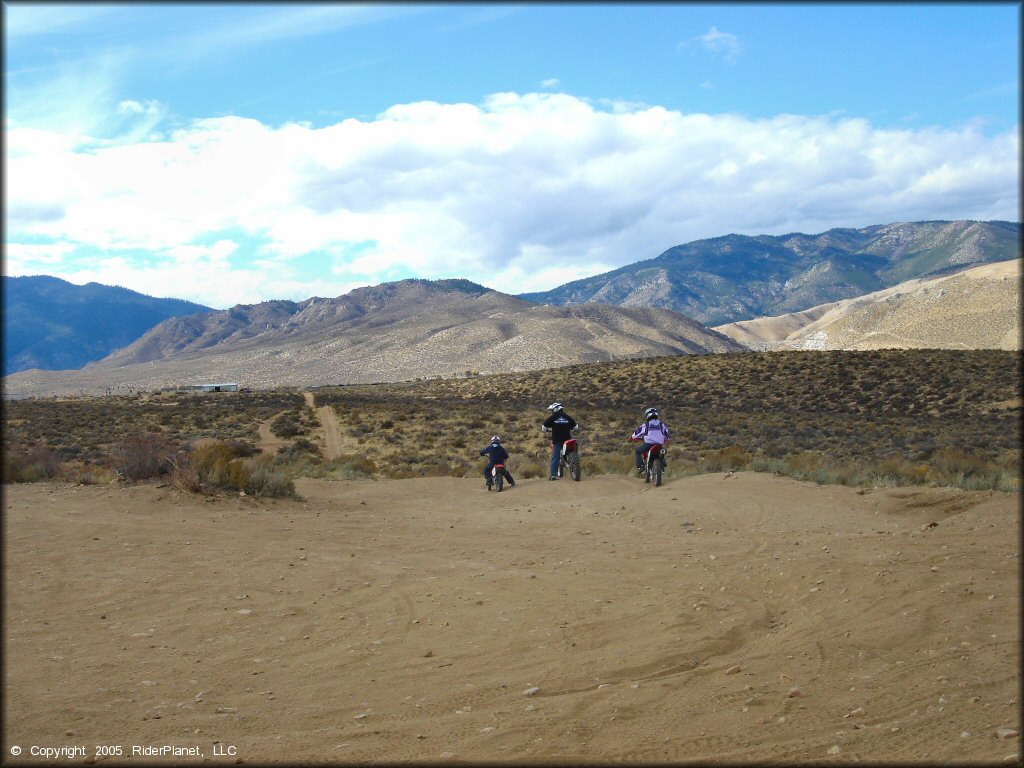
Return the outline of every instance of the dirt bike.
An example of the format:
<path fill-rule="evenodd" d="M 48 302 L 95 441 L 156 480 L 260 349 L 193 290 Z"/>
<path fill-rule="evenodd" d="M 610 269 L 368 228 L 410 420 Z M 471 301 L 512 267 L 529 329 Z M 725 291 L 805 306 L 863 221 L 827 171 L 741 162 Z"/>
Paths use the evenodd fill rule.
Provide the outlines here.
<path fill-rule="evenodd" d="M 645 467 L 645 483 L 650 483 L 654 477 L 656 487 L 661 486 L 663 475 L 667 465 L 666 456 L 667 451 L 663 445 L 657 444 L 653 444 L 646 454 Z"/>
<path fill-rule="evenodd" d="M 495 464 L 491 471 L 492 482 L 497 492 L 502 492 L 505 480 L 505 466 L 502 462 L 498 464 Z"/>
<path fill-rule="evenodd" d="M 562 444 L 559 462 L 558 476 L 563 477 L 567 468 L 570 475 L 575 482 L 581 480 L 581 466 L 578 442 L 577 438 L 570 438 Z"/>

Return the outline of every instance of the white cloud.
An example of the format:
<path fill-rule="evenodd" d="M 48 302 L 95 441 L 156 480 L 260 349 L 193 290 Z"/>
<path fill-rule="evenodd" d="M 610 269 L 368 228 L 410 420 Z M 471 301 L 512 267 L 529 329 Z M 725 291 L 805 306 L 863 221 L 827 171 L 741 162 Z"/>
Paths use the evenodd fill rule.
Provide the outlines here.
<path fill-rule="evenodd" d="M 924 219 L 1018 219 L 1019 136 L 1015 130 L 991 137 L 970 126 L 955 130 L 882 130 L 861 119 L 786 115 L 757 120 L 735 115 L 684 114 L 655 106 L 617 104 L 604 109 L 569 95 L 500 93 L 478 105 L 425 102 L 397 105 L 372 120 L 349 119 L 324 128 L 294 124 L 276 128 L 238 117 L 198 120 L 160 140 L 142 139 L 135 123 L 103 141 L 20 125 L 9 127 L 7 153 L 7 249 L 20 255 L 14 269 L 55 274 L 26 246 L 59 243 L 67 278 L 74 274 L 71 247 L 110 259 L 89 264 L 89 279 L 120 284 L 155 295 L 176 295 L 219 307 L 270 299 L 337 295 L 354 286 L 411 275 L 430 278 L 460 276 L 512 293 L 547 289 L 563 282 L 655 256 L 673 245 L 729 233 L 776 234 Z M 141 102 L 120 114 L 142 120 L 161 111 Z M 154 255 L 143 263 L 135 259 L 139 251 Z M 319 273 L 302 262 L 317 259 Z"/>
<path fill-rule="evenodd" d="M 560 88 L 560 80 L 557 78 L 549 78 L 541 82 L 541 87 L 546 90 L 552 90 Z"/>
<path fill-rule="evenodd" d="M 735 63 L 741 51 L 739 39 L 736 35 L 719 31 L 716 27 L 712 26 L 708 32 L 696 38 L 704 48 L 712 53 L 721 56 L 727 63 Z"/>
<path fill-rule="evenodd" d="M 32 275 L 44 272 L 49 273 L 54 269 L 61 269 L 65 259 L 75 251 L 75 246 L 67 243 L 39 244 L 27 243 L 12 243 L 5 246 L 4 255 L 4 273 L 10 275 Z"/>

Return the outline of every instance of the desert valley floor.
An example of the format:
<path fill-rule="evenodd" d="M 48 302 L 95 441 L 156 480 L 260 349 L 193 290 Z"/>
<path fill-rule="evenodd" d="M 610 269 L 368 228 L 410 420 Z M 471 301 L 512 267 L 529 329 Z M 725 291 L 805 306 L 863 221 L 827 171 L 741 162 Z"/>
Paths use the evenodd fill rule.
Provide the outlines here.
<path fill-rule="evenodd" d="M 709 762 L 1020 762 L 1020 495 L 933 488 L 852 489 L 749 473 L 671 478 L 659 489 L 623 476 L 584 477 L 582 482 L 526 480 L 500 494 L 485 492 L 482 480 L 441 478 L 383 481 L 298 480 L 302 500 L 188 496 L 165 486 L 82 486 L 42 483 L 5 486 L 5 760 L 39 765 L 29 747 L 83 747 L 86 756 L 60 762 L 119 762 L 94 753 L 97 745 L 152 746 L 192 747 L 201 755 L 172 762 Z"/>

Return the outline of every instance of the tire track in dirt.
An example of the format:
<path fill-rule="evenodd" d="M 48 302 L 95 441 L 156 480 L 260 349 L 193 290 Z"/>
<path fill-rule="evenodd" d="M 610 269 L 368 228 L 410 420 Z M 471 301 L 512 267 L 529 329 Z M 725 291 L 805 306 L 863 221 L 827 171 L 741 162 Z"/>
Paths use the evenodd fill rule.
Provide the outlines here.
<path fill-rule="evenodd" d="M 259 440 L 258 447 L 267 455 L 273 456 L 285 445 L 286 441 L 273 433 L 271 429 L 271 423 L 281 414 L 277 414 L 259 424 L 258 430 Z"/>
<path fill-rule="evenodd" d="M 324 441 L 323 456 L 328 460 L 340 457 L 343 452 L 343 441 L 339 424 L 335 412 L 331 406 L 315 407 L 315 401 L 313 392 L 303 392 L 306 404 L 317 416 L 320 423 L 320 428 Z"/>

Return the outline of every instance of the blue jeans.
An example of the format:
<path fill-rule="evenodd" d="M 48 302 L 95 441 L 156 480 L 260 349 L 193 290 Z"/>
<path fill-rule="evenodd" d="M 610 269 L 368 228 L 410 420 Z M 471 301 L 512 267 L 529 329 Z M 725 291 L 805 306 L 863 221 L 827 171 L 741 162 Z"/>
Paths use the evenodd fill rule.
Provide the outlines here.
<path fill-rule="evenodd" d="M 641 468 L 645 465 L 646 459 L 646 455 L 655 444 L 645 443 L 636 449 L 636 455 L 637 467 Z"/>
<path fill-rule="evenodd" d="M 553 451 L 551 465 L 551 476 L 557 476 L 558 472 L 561 453 L 563 442 L 553 442 Z"/>

